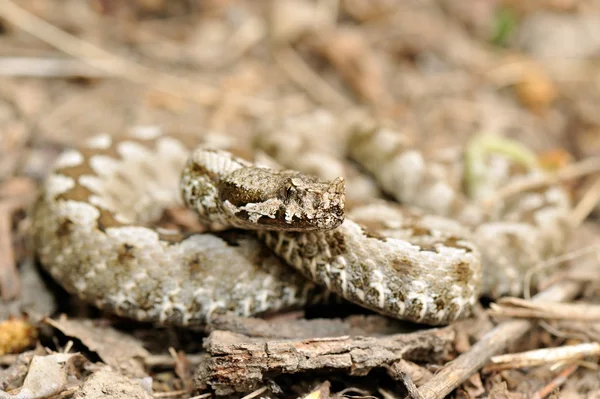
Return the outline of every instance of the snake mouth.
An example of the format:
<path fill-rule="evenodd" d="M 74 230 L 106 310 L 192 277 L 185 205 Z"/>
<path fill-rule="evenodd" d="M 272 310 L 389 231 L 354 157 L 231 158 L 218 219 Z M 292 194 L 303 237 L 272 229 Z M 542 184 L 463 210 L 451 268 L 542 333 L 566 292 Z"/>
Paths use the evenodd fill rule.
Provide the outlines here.
<path fill-rule="evenodd" d="M 325 212 L 316 216 L 307 214 L 290 215 L 288 207 L 281 207 L 271 216 L 262 215 L 258 217 L 245 209 L 235 214 L 236 219 L 243 223 L 245 228 L 266 230 L 298 232 L 319 231 L 325 231 L 334 229 L 340 226 L 343 222 L 345 218 L 345 214 L 343 206 L 336 206 L 327 208 L 327 212 Z M 250 223 L 249 227 L 246 223 Z"/>
<path fill-rule="evenodd" d="M 246 170 L 236 170 L 228 180 L 225 179 L 218 184 L 219 198 L 222 210 L 231 221 L 232 226 L 250 229 L 263 229 L 285 231 L 306 231 L 329 230 L 336 228 L 345 220 L 345 183 L 341 177 L 329 182 L 320 180 L 313 176 L 294 171 L 275 171 L 262 169 Z"/>

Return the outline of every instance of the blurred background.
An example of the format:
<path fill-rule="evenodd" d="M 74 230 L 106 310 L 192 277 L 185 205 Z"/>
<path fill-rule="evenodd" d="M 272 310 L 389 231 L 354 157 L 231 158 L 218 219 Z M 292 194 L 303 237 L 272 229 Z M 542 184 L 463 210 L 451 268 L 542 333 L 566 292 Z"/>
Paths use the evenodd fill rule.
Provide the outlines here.
<path fill-rule="evenodd" d="M 136 124 L 160 124 L 177 130 L 226 132 L 246 137 L 262 120 L 324 108 L 334 112 L 360 106 L 374 114 L 389 119 L 421 139 L 458 143 L 473 133 L 499 133 L 516 137 L 539 150 L 560 149 L 553 157 L 584 157 L 598 151 L 600 80 L 598 57 L 600 50 L 600 0 L 544 0 L 523 2 L 508 0 L 426 0 L 404 1 L 380 0 L 292 0 L 264 1 L 208 0 L 60 0 L 6 0 L 0 4 L 0 180 L 14 172 L 26 143 L 70 144 L 74 137 L 103 132 L 114 133 Z"/>

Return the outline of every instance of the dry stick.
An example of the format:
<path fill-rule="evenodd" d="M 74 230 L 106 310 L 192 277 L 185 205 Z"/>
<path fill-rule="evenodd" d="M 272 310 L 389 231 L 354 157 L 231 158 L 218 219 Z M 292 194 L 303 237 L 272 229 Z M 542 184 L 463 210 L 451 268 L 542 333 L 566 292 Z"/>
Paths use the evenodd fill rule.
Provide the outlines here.
<path fill-rule="evenodd" d="M 587 190 L 575 208 L 571 213 L 570 220 L 573 226 L 577 226 L 581 224 L 587 217 L 597 205 L 600 198 L 600 177 L 597 177 L 591 187 Z"/>
<path fill-rule="evenodd" d="M 596 356 L 600 355 L 600 343 L 592 342 L 594 343 L 586 343 L 549 348 L 537 349 L 519 353 L 513 353 L 491 357 L 491 364 L 484 367 L 483 372 L 490 372 L 510 369 L 534 367 L 550 363 L 570 361 L 578 360 L 590 356 Z"/>
<path fill-rule="evenodd" d="M 288 75 L 290 79 L 309 94 L 313 99 L 326 106 L 333 108 L 342 109 L 351 105 L 350 101 L 331 86 L 310 68 L 302 58 L 290 47 L 286 45 L 282 45 L 273 53 L 276 61 L 284 72 Z"/>
<path fill-rule="evenodd" d="M 89 78 L 97 78 L 110 76 L 114 75 L 109 73 L 104 70 L 91 66 L 78 59 L 66 58 L 14 57 L 4 57 L 0 59 L 0 76 L 21 77 L 41 77 L 58 78 L 71 77 L 75 76 Z"/>
<path fill-rule="evenodd" d="M 496 316 L 503 316 L 533 318 L 561 320 L 596 321 L 600 321 L 600 306 L 581 303 L 571 303 L 539 302 L 535 303 L 521 298 L 506 297 L 501 299 L 495 304 L 490 304 L 491 312 L 487 313 Z"/>
<path fill-rule="evenodd" d="M 267 386 L 264 386 L 242 397 L 242 399 L 251 399 L 265 392 L 268 388 Z"/>
<path fill-rule="evenodd" d="M 212 104 L 220 97 L 217 89 L 205 86 L 201 86 L 196 82 L 160 73 L 152 69 L 116 56 L 109 52 L 88 42 L 84 41 L 73 36 L 23 9 L 10 0 L 0 1 L 0 16 L 8 21 L 67 54 L 80 59 L 90 65 L 116 76 L 120 76 L 136 83 L 153 87 L 158 90 L 192 99 L 202 104 Z"/>
<path fill-rule="evenodd" d="M 400 377 L 405 387 L 408 392 L 408 396 L 412 399 L 422 399 L 422 395 L 419 392 L 415 384 L 412 380 L 409 375 L 405 373 L 400 373 Z"/>
<path fill-rule="evenodd" d="M 532 399 L 541 399 L 546 397 L 552 393 L 556 389 L 562 385 L 566 382 L 569 376 L 570 376 L 578 369 L 579 365 L 574 364 L 569 366 L 560 372 L 560 374 L 547 385 L 536 392 L 532 397 Z"/>
<path fill-rule="evenodd" d="M 426 399 L 442 399 L 485 365 L 493 355 L 500 352 L 530 330 L 536 323 L 524 320 L 512 320 L 501 323 L 479 340 L 472 348 L 455 359 L 419 388 L 419 393 Z M 582 284 L 568 281 L 564 281 L 556 284 L 533 297 L 532 301 L 553 301 L 558 302 L 572 299 L 581 291 Z"/>
<path fill-rule="evenodd" d="M 177 396 L 181 396 L 187 394 L 191 393 L 190 392 L 189 390 L 175 390 L 177 391 L 157 392 L 156 392 L 151 395 L 155 398 L 168 398 Z"/>

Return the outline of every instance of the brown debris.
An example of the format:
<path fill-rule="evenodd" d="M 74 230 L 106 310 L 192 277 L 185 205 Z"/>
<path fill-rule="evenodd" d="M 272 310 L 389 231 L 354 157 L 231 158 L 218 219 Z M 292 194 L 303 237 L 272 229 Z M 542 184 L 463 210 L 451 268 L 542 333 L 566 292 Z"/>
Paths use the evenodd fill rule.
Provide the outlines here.
<path fill-rule="evenodd" d="M 193 389 L 193 379 L 194 369 L 191 362 L 183 351 L 176 351 L 172 348 L 169 348 L 169 352 L 170 352 L 175 361 L 174 369 L 175 373 L 183 383 L 186 392 L 191 392 Z"/>
<path fill-rule="evenodd" d="M 93 374 L 84 382 L 79 390 L 73 397 L 76 399 L 98 399 L 105 398 L 124 399 L 128 398 L 139 399 L 152 399 L 153 397 L 150 393 L 143 388 L 140 382 L 125 376 L 106 368 L 98 371 Z"/>
<path fill-rule="evenodd" d="M 0 371 L 0 391 L 9 391 L 17 388 L 23 385 L 23 383 L 28 371 L 30 363 L 34 356 L 39 355 L 43 355 L 46 353 L 40 348 L 22 353 L 18 356 L 12 355 L 2 356 L 2 358 L 12 357 L 15 359 L 10 362 L 11 363 L 9 367 Z"/>
<path fill-rule="evenodd" d="M 2 295 L 2 299 L 6 301 L 17 297 L 20 293 L 20 281 L 16 266 L 15 258 L 13 250 L 12 239 L 12 208 L 4 204 L 0 204 L 0 291 Z"/>
<path fill-rule="evenodd" d="M 21 284 L 17 270 L 16 259 L 13 248 L 13 225 L 12 220 L 13 214 L 19 210 L 23 210 L 35 197 L 36 190 L 34 183 L 30 179 L 15 177 L 0 185 L 0 291 L 2 295 L 2 299 L 5 301 L 19 297 Z"/>
<path fill-rule="evenodd" d="M 104 326 L 87 319 L 81 320 L 63 318 L 57 320 L 51 319 L 45 319 L 46 323 L 56 328 L 66 335 L 78 339 L 91 351 L 97 353 L 104 363 L 121 371 L 122 373 L 136 377 L 142 377 L 146 376 L 143 366 L 143 360 L 150 355 L 138 340 L 131 336 L 118 331 L 109 326 Z"/>
<path fill-rule="evenodd" d="M 541 67 L 532 66 L 523 71 L 521 76 L 515 87 L 515 92 L 520 101 L 528 108 L 533 111 L 539 113 L 546 112 L 551 105 L 558 97 L 558 89 L 554 83 Z"/>
<path fill-rule="evenodd" d="M 455 335 L 451 327 L 426 330 L 413 333 L 392 335 L 379 338 L 357 337 L 318 338 L 305 340 L 288 340 L 278 341 L 261 338 L 252 338 L 225 331 L 213 331 L 203 345 L 212 356 L 199 366 L 195 383 L 200 390 L 210 386 L 219 396 L 238 392 L 248 392 L 258 388 L 264 383 L 264 378 L 282 374 L 305 373 L 322 369 L 345 371 L 352 375 L 366 375 L 372 368 L 385 367 L 401 359 L 415 361 L 432 361 L 445 355 L 449 350 Z"/>
<path fill-rule="evenodd" d="M 8 392 L 0 391 L 0 399 L 40 399 L 56 395 L 68 389 L 69 389 L 69 376 L 75 372 L 74 364 L 82 360 L 81 355 L 75 354 L 58 353 L 44 356 L 34 356 L 31 361 L 28 371 L 21 388 Z"/>
<path fill-rule="evenodd" d="M 27 315 L 27 319 L 30 323 L 35 324 L 39 323 L 45 317 L 53 313 L 56 309 L 56 301 L 54 295 L 44 282 L 42 277 L 36 268 L 33 257 L 26 257 L 21 264 L 19 270 L 21 285 L 21 291 L 20 296 L 15 299 L 0 305 L 0 319 L 19 318 L 23 314 Z"/>

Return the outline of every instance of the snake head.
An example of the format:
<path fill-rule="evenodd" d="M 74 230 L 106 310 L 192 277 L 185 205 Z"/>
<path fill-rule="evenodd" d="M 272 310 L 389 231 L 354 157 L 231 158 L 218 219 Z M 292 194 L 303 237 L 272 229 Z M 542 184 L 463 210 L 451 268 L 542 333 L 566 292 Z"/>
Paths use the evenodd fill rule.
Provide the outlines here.
<path fill-rule="evenodd" d="M 243 228 L 296 231 L 329 230 L 338 226 L 344 221 L 345 185 L 343 178 L 337 178 L 330 182 L 322 181 L 313 176 L 294 171 L 276 171 L 264 168 L 240 168 L 219 182 L 218 189 L 223 211 L 229 215 L 234 226 Z"/>

